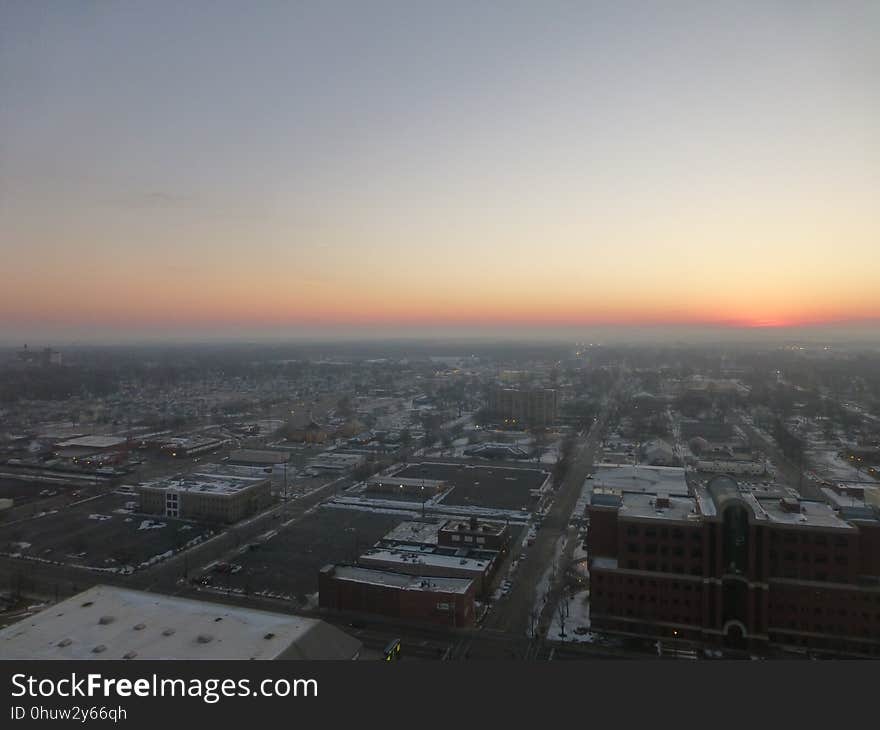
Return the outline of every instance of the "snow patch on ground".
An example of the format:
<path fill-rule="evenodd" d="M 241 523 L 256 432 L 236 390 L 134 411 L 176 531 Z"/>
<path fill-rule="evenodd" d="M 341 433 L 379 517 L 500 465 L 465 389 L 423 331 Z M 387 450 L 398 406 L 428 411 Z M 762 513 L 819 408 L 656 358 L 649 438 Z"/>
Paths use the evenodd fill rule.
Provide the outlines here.
<path fill-rule="evenodd" d="M 144 520 L 139 524 L 138 530 L 156 529 L 160 529 L 166 527 L 166 523 L 162 522 L 156 522 L 149 520 Z"/>
<path fill-rule="evenodd" d="M 593 643 L 594 635 L 590 632 L 589 595 L 589 590 L 582 590 L 570 596 L 565 596 L 554 612 L 546 637 L 547 641 L 565 641 L 583 643 Z"/>

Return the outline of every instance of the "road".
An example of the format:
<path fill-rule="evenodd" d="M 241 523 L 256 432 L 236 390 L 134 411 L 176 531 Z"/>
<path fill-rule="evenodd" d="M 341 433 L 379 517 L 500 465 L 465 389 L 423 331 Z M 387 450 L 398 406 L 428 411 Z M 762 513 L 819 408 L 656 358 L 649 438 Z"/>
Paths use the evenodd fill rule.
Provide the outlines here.
<path fill-rule="evenodd" d="M 571 465 L 539 529 L 534 543 L 518 566 L 512 590 L 505 598 L 498 602 L 484 624 L 486 630 L 500 630 L 527 637 L 534 622 L 534 611 L 538 586 L 548 567 L 553 561 L 559 539 L 567 534 L 569 521 L 586 477 L 592 471 L 596 450 L 616 400 L 616 395 L 612 395 L 587 435 L 576 447 Z M 558 571 L 558 581 L 562 579 L 562 571 Z M 550 593 L 559 586 L 550 585 Z"/>
<path fill-rule="evenodd" d="M 764 451 L 768 454 L 777 468 L 778 474 L 782 476 L 788 485 L 797 490 L 803 498 L 815 500 L 823 500 L 823 496 L 817 485 L 805 477 L 801 469 L 795 465 L 783 454 L 774 441 L 766 436 L 737 413 L 734 418 L 736 424 L 744 430 L 753 443 L 759 443 Z"/>

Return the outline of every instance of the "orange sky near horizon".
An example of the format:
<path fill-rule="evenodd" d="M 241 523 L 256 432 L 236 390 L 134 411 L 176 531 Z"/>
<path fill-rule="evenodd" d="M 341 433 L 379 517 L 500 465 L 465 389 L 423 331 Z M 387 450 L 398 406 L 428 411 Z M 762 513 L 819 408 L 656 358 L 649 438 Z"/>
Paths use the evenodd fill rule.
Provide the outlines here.
<path fill-rule="evenodd" d="M 287 4 L 258 11 L 197 1 L 162 6 L 21 3 L 0 26 L 0 134 L 4 140 L 0 168 L 0 339 L 47 331 L 105 332 L 370 328 L 538 331 L 548 327 L 675 325 L 766 328 L 879 320 L 880 86 L 880 6 L 866 2 L 668 6 L 626 2 L 498 9 L 471 3 L 377 8 Z"/>

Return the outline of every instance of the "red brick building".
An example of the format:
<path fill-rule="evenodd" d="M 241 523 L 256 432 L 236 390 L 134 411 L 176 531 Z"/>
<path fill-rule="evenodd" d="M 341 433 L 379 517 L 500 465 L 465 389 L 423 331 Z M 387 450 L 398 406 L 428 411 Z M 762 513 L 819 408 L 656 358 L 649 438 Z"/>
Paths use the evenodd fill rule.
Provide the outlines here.
<path fill-rule="evenodd" d="M 319 572 L 319 604 L 322 609 L 379 614 L 405 620 L 422 621 L 454 627 L 468 627 L 475 623 L 476 614 L 475 601 L 476 587 L 474 581 L 464 578 L 426 577 L 348 565 L 327 565 Z"/>
<path fill-rule="evenodd" d="M 721 476 L 693 489 L 689 497 L 631 493 L 598 489 L 591 497 L 588 545 L 591 582 L 591 623 L 596 629 L 645 636 L 675 637 L 751 649 L 769 645 L 880 657 L 880 521 L 875 510 L 864 504 L 836 509 L 826 503 L 802 500 L 779 490 L 756 492 L 740 487 L 731 477 Z"/>

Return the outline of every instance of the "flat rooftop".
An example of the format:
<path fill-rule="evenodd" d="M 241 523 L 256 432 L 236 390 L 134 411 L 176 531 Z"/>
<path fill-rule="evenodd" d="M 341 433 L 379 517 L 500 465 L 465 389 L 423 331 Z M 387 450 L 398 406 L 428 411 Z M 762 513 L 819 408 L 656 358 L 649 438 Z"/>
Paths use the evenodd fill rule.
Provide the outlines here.
<path fill-rule="evenodd" d="M 0 630 L 0 657 L 13 660 L 174 659 L 354 659 L 360 651 L 361 642 L 320 620 L 106 586 L 97 586 Z"/>
<path fill-rule="evenodd" d="M 146 482 L 139 487 L 143 488 L 157 490 L 196 493 L 225 494 L 234 494 L 268 481 L 266 477 L 248 476 L 224 473 L 210 473 L 206 472 L 181 475 L 169 478 L 164 478 Z"/>
<path fill-rule="evenodd" d="M 378 476 L 370 478 L 367 482 L 368 486 L 384 486 L 389 487 L 400 486 L 417 488 L 421 487 L 437 491 L 446 485 L 445 480 L 436 479 L 392 476 Z"/>
<path fill-rule="evenodd" d="M 377 548 L 368 551 L 359 557 L 359 561 L 380 561 L 384 563 L 405 565 L 409 566 L 420 565 L 453 569 L 457 571 L 471 571 L 477 573 L 483 573 L 490 565 L 492 561 L 431 553 L 425 553 L 394 549 L 387 549 Z"/>
<path fill-rule="evenodd" d="M 593 473 L 593 481 L 594 487 L 602 486 L 626 492 L 649 494 L 660 492 L 676 496 L 687 496 L 689 492 L 686 480 L 684 468 L 678 467 L 647 466 L 641 465 L 617 465 L 599 464 Z"/>
<path fill-rule="evenodd" d="M 407 521 L 399 524 L 382 538 L 384 540 L 398 542 L 409 542 L 417 544 L 434 545 L 438 544 L 438 534 L 440 525 L 436 523 L 421 522 L 415 521 Z"/>
<path fill-rule="evenodd" d="M 100 449 L 111 448 L 123 445 L 128 441 L 125 437 L 110 436 L 90 435 L 66 440 L 56 444 L 56 448 L 95 448 Z"/>
<path fill-rule="evenodd" d="M 474 531 L 497 536 L 503 534 L 506 528 L 506 524 L 502 522 L 483 520 L 477 520 L 476 527 L 472 527 L 470 519 L 461 519 L 455 518 L 447 521 L 442 525 L 440 529 L 445 532 L 452 532 L 465 531 L 469 532 Z"/>
<path fill-rule="evenodd" d="M 337 565 L 334 569 L 334 575 L 337 579 L 354 582 L 396 588 L 400 590 L 425 592 L 427 591 L 449 593 L 466 594 L 474 582 L 468 578 L 418 576 L 357 566 Z"/>
<path fill-rule="evenodd" d="M 750 505 L 757 504 L 756 519 L 764 519 L 777 524 L 800 526 L 830 528 L 842 530 L 853 530 L 857 528 L 842 519 L 838 515 L 829 505 L 822 502 L 800 501 L 800 510 L 796 512 L 790 512 L 782 508 L 780 500 L 772 498 L 760 499 L 752 494 L 745 498 Z"/>
<path fill-rule="evenodd" d="M 618 513 L 621 518 L 647 518 L 676 521 L 698 521 L 700 517 L 695 499 L 691 497 L 670 496 L 666 501 L 667 506 L 657 506 L 657 496 L 652 494 L 630 493 L 623 493 L 622 498 L 622 503 Z"/>

